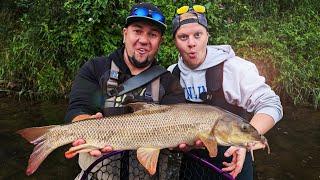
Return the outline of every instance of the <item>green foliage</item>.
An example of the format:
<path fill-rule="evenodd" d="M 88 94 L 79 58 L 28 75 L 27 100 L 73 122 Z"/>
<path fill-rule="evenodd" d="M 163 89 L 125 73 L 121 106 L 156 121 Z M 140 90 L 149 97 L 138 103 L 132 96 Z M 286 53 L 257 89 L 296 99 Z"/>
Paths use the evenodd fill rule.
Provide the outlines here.
<path fill-rule="evenodd" d="M 80 66 L 86 61 L 96 56 L 107 55 L 118 47 L 122 45 L 122 28 L 130 9 L 136 2 L 131 0 L 85 0 L 81 1 L 75 0 L 20 0 L 8 1 L 3 2 L 0 14 L 0 39 L 2 43 L 0 47 L 0 79 L 20 84 L 19 88 L 27 91 L 40 93 L 47 98 L 68 94 L 75 75 Z M 167 19 L 168 28 L 158 55 L 159 63 L 166 67 L 177 61 L 178 53 L 172 42 L 171 21 L 175 14 L 176 9 L 182 5 L 201 4 L 205 5 L 210 35 L 209 44 L 231 44 L 238 55 L 254 62 L 258 66 L 260 73 L 264 75 L 268 83 L 285 99 L 297 104 L 311 104 L 318 108 L 320 101 L 320 56 L 319 52 L 320 46 L 320 19 L 319 15 L 320 1 L 316 0 L 299 1 L 295 0 L 268 0 L 262 1 L 248 0 L 182 1 L 172 1 L 152 0 L 152 2 L 162 9 Z"/>

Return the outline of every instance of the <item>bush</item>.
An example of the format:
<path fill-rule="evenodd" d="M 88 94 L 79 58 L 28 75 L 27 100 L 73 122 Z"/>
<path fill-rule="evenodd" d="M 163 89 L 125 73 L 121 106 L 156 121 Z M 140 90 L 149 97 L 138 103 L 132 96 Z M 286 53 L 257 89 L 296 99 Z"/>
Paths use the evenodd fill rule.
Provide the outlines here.
<path fill-rule="evenodd" d="M 76 72 L 83 63 L 95 56 L 106 55 L 122 45 L 122 30 L 125 19 L 135 1 L 127 0 L 110 1 L 106 0 L 86 0 L 82 1 L 72 0 L 18 0 L 14 1 L 4 1 L 0 14 L 1 32 L 0 37 L 2 41 L 0 52 L 0 79 L 20 84 L 20 89 L 31 92 L 40 93 L 45 98 L 64 96 L 70 91 L 71 84 Z M 218 0 L 214 1 L 196 1 L 200 4 L 204 4 L 207 9 L 206 14 L 210 29 L 209 44 L 229 44 L 233 46 L 238 55 L 256 63 L 260 71 L 266 78 L 268 83 L 280 94 L 296 104 L 311 104 L 317 107 L 320 102 L 320 79 L 319 40 L 320 36 L 319 13 L 320 2 L 316 0 L 296 1 L 292 0 L 278 1 L 268 0 L 264 1 L 246 0 L 239 1 L 235 0 Z M 152 1 L 161 8 L 167 18 L 168 30 L 165 34 L 165 40 L 158 54 L 158 61 L 165 67 L 176 62 L 178 53 L 172 43 L 171 26 L 171 20 L 174 16 L 176 8 L 189 3 L 157 0 Z"/>

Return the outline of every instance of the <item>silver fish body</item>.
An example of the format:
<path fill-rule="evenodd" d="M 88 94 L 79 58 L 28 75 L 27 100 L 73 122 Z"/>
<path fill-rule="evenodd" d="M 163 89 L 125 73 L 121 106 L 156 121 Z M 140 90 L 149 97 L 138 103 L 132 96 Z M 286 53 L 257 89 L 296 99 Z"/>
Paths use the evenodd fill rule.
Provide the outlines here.
<path fill-rule="evenodd" d="M 88 152 L 95 149 L 100 149 L 109 144 L 115 150 L 137 150 L 137 157 L 140 163 L 148 170 L 150 174 L 154 174 L 156 170 L 156 164 L 160 149 L 171 147 L 175 147 L 182 143 L 193 144 L 194 140 L 201 139 L 212 157 L 216 156 L 217 144 L 222 145 L 229 145 L 246 146 L 250 143 L 259 142 L 266 143 L 265 138 L 259 134 L 250 124 L 239 117 L 224 110 L 212 106 L 197 104 L 160 105 L 141 103 L 128 104 L 135 111 L 133 113 L 96 119 L 89 119 L 63 125 L 29 128 L 18 131 L 19 135 L 20 134 L 36 146 L 30 157 L 27 172 L 28 175 L 33 173 L 50 152 L 59 147 L 72 142 L 78 139 L 85 139 L 86 143 L 79 146 L 73 147 L 66 153 L 66 157 L 70 158 L 81 152 Z"/>

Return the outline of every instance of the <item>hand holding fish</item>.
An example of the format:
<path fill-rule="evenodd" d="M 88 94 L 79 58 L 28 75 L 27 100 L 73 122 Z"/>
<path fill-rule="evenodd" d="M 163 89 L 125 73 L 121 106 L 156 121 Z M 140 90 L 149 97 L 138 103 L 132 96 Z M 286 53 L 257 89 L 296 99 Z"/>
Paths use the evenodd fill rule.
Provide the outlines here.
<path fill-rule="evenodd" d="M 110 146 L 105 146 L 105 147 L 99 150 L 93 150 L 89 152 L 88 153 L 92 156 L 93 156 L 97 157 L 102 155 L 102 153 L 107 153 L 113 151 L 113 148 Z M 86 143 L 84 139 L 78 139 L 71 144 L 74 146 L 78 146 L 82 144 L 85 144 Z M 72 158 L 71 156 L 70 158 Z"/>
<path fill-rule="evenodd" d="M 224 153 L 225 157 L 229 157 L 232 155 L 233 157 L 231 162 L 230 163 L 226 162 L 223 162 L 223 165 L 227 166 L 221 170 L 228 172 L 230 172 L 230 175 L 234 178 L 240 173 L 243 167 L 243 166 L 245 159 L 246 153 L 246 149 L 241 147 L 231 146 L 232 147 L 228 148 L 226 152 Z"/>
<path fill-rule="evenodd" d="M 229 157 L 232 155 L 233 157 L 231 162 L 230 163 L 226 162 L 223 162 L 223 165 L 227 166 L 224 168 L 222 168 L 223 171 L 230 172 L 230 174 L 234 179 L 242 170 L 246 155 L 247 149 L 242 147 L 231 146 L 231 147 L 227 149 L 225 153 L 224 152 L 225 157 Z M 253 159 L 253 150 L 262 149 L 266 148 L 266 144 L 260 143 L 259 142 L 251 145 L 249 145 L 249 146 L 251 153 Z"/>
<path fill-rule="evenodd" d="M 105 146 L 105 147 L 99 150 L 93 150 L 88 153 L 92 156 L 93 156 L 97 157 L 102 155 L 102 153 L 107 153 L 113 151 L 112 147 L 110 146 Z M 95 119 L 103 118 L 103 117 L 102 113 L 99 112 L 95 114 L 84 118 L 85 119 L 90 118 L 88 119 L 92 119 L 97 118 Z M 86 143 L 84 139 L 78 139 L 72 143 L 72 146 L 78 146 L 82 144 L 85 144 Z M 82 120 L 84 119 L 78 118 L 77 121 Z M 70 158 L 72 158 L 71 156 Z"/>
<path fill-rule="evenodd" d="M 190 151 L 192 148 L 200 148 L 204 147 L 204 146 L 201 140 L 196 140 L 194 144 L 194 146 L 191 146 L 185 143 L 182 143 L 178 145 L 179 150 L 183 151 L 184 152 Z"/>

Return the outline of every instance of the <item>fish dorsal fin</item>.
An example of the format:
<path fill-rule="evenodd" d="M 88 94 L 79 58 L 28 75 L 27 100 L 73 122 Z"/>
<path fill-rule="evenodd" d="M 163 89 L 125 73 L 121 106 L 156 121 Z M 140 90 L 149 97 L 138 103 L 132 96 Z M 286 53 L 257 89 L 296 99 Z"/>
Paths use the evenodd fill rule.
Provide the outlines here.
<path fill-rule="evenodd" d="M 160 151 L 160 149 L 154 148 L 138 148 L 137 151 L 137 158 L 139 161 L 147 170 L 151 175 L 155 174 L 157 168 L 157 164 Z"/>
<path fill-rule="evenodd" d="M 130 103 L 125 106 L 128 106 L 132 109 L 134 113 L 145 114 L 154 113 L 158 113 L 166 111 L 172 108 L 169 107 L 171 106 L 164 105 L 160 105 L 152 103 L 138 102 L 134 102 L 136 103 Z"/>
<path fill-rule="evenodd" d="M 199 133 L 198 136 L 199 139 L 203 142 L 204 146 L 208 149 L 209 153 L 209 156 L 212 157 L 216 157 L 217 155 L 217 142 L 214 136 L 209 133 Z"/>

